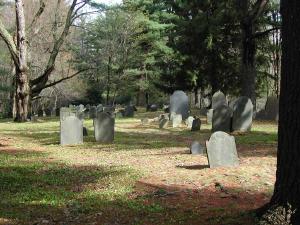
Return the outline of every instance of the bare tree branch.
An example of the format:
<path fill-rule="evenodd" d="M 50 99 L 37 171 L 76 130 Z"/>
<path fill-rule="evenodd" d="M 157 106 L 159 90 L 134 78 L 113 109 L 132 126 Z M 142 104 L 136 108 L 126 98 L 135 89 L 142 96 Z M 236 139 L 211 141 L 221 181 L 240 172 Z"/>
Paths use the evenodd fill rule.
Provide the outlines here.
<path fill-rule="evenodd" d="M 40 91 L 42 91 L 44 89 L 54 86 L 59 83 L 64 82 L 62 81 L 68 80 L 80 74 L 81 73 L 86 71 L 90 69 L 83 69 L 85 70 L 80 70 L 77 72 L 71 75 L 60 79 L 56 81 L 54 81 L 42 87 L 42 89 L 32 89 L 32 92 L 34 96 L 36 93 L 40 93 Z"/>
<path fill-rule="evenodd" d="M 269 34 L 271 32 L 277 30 L 281 29 L 280 28 L 279 26 L 275 27 L 274 27 L 270 29 L 260 32 L 255 33 L 252 37 L 253 38 L 259 38 Z"/>
<path fill-rule="evenodd" d="M 6 29 L 3 24 L 0 18 L 0 36 L 4 41 L 6 44 L 8 48 L 10 53 L 13 60 L 16 65 L 19 65 L 18 58 L 18 52 L 17 47 L 14 42 L 13 38 Z"/>
<path fill-rule="evenodd" d="M 72 24 L 72 17 L 77 1 L 78 0 L 73 0 L 73 1 L 68 11 L 68 12 L 63 31 L 60 36 L 55 42 L 52 50 L 46 67 L 42 75 L 37 78 L 33 80 L 32 79 L 30 84 L 33 88 L 41 91 L 46 84 L 48 80 L 50 75 L 54 69 L 55 65 L 55 61 L 60 49 L 64 42 L 69 32 L 69 30 Z"/>
<path fill-rule="evenodd" d="M 43 0 L 38 1 L 40 2 L 40 5 L 39 9 L 35 15 L 30 25 L 27 29 L 30 30 L 33 26 L 34 28 L 34 26 L 40 17 L 43 13 L 45 8 L 45 4 Z"/>

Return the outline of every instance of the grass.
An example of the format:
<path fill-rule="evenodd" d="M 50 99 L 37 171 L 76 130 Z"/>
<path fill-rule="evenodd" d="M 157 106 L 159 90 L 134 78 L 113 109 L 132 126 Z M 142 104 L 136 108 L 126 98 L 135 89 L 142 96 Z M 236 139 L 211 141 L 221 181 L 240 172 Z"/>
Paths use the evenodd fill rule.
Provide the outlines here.
<path fill-rule="evenodd" d="M 275 171 L 277 132 L 276 124 L 259 122 L 254 123 L 251 133 L 235 135 L 241 163 L 240 167 L 208 169 L 206 156 L 193 156 L 188 154 L 189 144 L 194 140 L 199 140 L 203 145 L 210 135 L 210 127 L 204 120 L 200 132 L 191 132 L 184 127 L 175 129 L 169 128 L 160 130 L 156 124 L 142 125 L 139 119 L 158 116 L 160 112 L 147 112 L 141 111 L 133 118 L 116 120 L 115 142 L 111 144 L 103 144 L 94 142 L 92 120 L 86 120 L 84 124 L 89 129 L 89 136 L 84 138 L 84 145 L 61 147 L 59 143 L 59 118 L 44 118 L 35 123 L 14 123 L 3 119 L 0 124 L 0 224 L 39 224 L 43 223 L 58 224 L 207 224 L 214 225 L 253 224 L 254 217 L 251 211 L 267 201 L 272 192 Z M 216 182 L 224 186 L 225 193 L 215 188 Z"/>

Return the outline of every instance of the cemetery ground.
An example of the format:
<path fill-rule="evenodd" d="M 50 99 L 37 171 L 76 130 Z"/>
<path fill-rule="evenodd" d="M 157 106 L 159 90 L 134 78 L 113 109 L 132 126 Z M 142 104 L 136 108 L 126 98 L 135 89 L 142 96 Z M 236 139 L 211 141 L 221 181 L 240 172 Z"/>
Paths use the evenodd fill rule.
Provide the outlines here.
<path fill-rule="evenodd" d="M 241 166 L 232 168 L 208 168 L 206 155 L 189 155 L 189 146 L 192 141 L 199 140 L 203 146 L 211 134 L 209 126 L 202 117 L 201 131 L 193 132 L 184 127 L 176 128 L 159 129 L 157 124 L 142 125 L 140 119 L 145 117 L 153 118 L 162 112 L 143 112 L 139 108 L 139 113 L 133 118 L 116 119 L 116 131 L 114 144 L 102 144 L 94 142 L 92 121 L 87 119 L 84 123 L 89 131 L 89 136 L 84 138 L 84 145 L 63 147 L 59 145 L 59 118 L 42 118 L 37 122 L 20 124 L 2 120 L 0 126 L 0 224 L 154 224 L 245 225 L 255 224 L 254 210 L 267 202 L 271 196 L 275 179 L 277 134 L 277 125 L 272 122 L 255 122 L 251 132 L 246 134 L 234 134 Z"/>

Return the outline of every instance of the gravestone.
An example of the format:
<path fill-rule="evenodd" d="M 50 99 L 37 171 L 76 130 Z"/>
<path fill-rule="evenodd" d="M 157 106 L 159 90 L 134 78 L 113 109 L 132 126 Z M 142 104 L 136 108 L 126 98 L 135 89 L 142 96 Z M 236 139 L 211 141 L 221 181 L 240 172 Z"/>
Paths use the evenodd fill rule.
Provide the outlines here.
<path fill-rule="evenodd" d="M 60 144 L 64 146 L 65 145 L 69 145 L 82 144 L 83 142 L 83 121 L 81 120 L 77 117 L 73 115 L 69 116 L 63 116 L 63 117 L 60 121 Z"/>
<path fill-rule="evenodd" d="M 201 108 L 200 111 L 200 115 L 204 116 L 208 116 L 207 115 L 208 110 L 205 108 Z"/>
<path fill-rule="evenodd" d="M 232 110 L 231 108 L 225 105 L 220 105 L 215 109 L 213 110 L 212 127 L 212 132 L 221 131 L 226 132 L 230 132 L 231 130 L 231 126 Z"/>
<path fill-rule="evenodd" d="M 60 120 L 64 120 L 66 117 L 71 116 L 75 116 L 76 118 L 77 114 L 76 110 L 69 108 L 63 107 L 61 108 L 60 109 Z"/>
<path fill-rule="evenodd" d="M 206 153 L 205 152 L 205 147 L 201 145 L 198 141 L 193 141 L 190 147 L 190 154 L 197 155 Z"/>
<path fill-rule="evenodd" d="M 207 124 L 211 124 L 212 123 L 213 113 L 214 110 L 213 109 L 209 109 L 207 112 Z"/>
<path fill-rule="evenodd" d="M 60 108 L 56 108 L 55 110 L 56 112 L 55 113 L 58 118 L 60 115 Z"/>
<path fill-rule="evenodd" d="M 250 99 L 246 97 L 243 96 L 243 97 L 238 98 L 233 107 L 232 126 L 232 131 L 237 131 L 246 132 L 251 130 L 253 118 L 253 105 Z"/>
<path fill-rule="evenodd" d="M 188 128 L 192 128 L 193 122 L 195 118 L 191 116 L 189 116 L 186 120 L 185 122 Z"/>
<path fill-rule="evenodd" d="M 220 91 L 219 91 L 215 93 L 212 98 L 212 109 L 215 109 L 220 106 L 224 105 L 228 105 L 226 99 L 225 95 Z"/>
<path fill-rule="evenodd" d="M 175 128 L 180 126 L 182 122 L 182 115 L 180 114 L 173 114 L 171 121 L 172 121 L 172 127 Z"/>
<path fill-rule="evenodd" d="M 85 127 L 83 127 L 83 136 L 88 136 L 88 129 Z"/>
<path fill-rule="evenodd" d="M 214 133 L 213 133 L 210 138 L 206 143 L 208 160 L 210 168 L 219 167 L 234 166 L 238 166 L 239 162 L 236 147 L 235 138 L 224 132 L 219 131 Z"/>
<path fill-rule="evenodd" d="M 115 112 L 115 108 L 112 106 L 107 106 L 103 107 L 103 112 L 106 112 L 112 114 Z"/>
<path fill-rule="evenodd" d="M 175 91 L 171 97 L 170 98 L 170 113 L 174 113 L 182 115 L 182 119 L 184 120 L 188 118 L 189 114 L 189 100 L 187 95 L 182 91 Z"/>
<path fill-rule="evenodd" d="M 167 128 L 169 123 L 169 120 L 165 118 L 164 118 L 160 120 L 159 123 L 159 128 L 162 129 Z"/>
<path fill-rule="evenodd" d="M 96 116 L 97 111 L 97 107 L 95 106 L 91 106 L 89 112 L 89 117 L 90 119 L 94 119 Z"/>
<path fill-rule="evenodd" d="M 267 120 L 273 120 L 278 121 L 279 117 L 279 99 L 277 97 L 273 96 L 269 97 L 268 98 L 266 104 L 265 111 L 265 115 Z"/>
<path fill-rule="evenodd" d="M 103 105 L 102 104 L 98 104 L 96 107 L 96 112 L 102 112 L 103 110 Z"/>
<path fill-rule="evenodd" d="M 158 106 L 155 104 L 150 104 L 148 105 L 147 106 L 146 111 L 156 112 L 158 110 Z"/>
<path fill-rule="evenodd" d="M 102 112 L 98 112 L 96 116 L 93 121 L 94 125 L 94 132 L 95 138 L 97 142 L 103 142 L 110 143 L 114 141 L 114 135 L 115 119 L 108 113 Z"/>
<path fill-rule="evenodd" d="M 191 131 L 200 131 L 201 125 L 201 119 L 199 118 L 194 118 L 191 129 Z"/>
<path fill-rule="evenodd" d="M 134 117 L 135 107 L 134 107 L 130 105 L 128 106 L 126 106 L 124 112 L 124 117 Z"/>

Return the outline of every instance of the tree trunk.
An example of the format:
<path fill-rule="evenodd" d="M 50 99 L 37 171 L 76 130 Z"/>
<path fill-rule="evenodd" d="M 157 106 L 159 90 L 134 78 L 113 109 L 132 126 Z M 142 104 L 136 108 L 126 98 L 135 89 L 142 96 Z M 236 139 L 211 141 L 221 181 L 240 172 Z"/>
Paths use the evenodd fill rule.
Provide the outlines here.
<path fill-rule="evenodd" d="M 267 210 L 261 218 L 261 224 L 291 224 L 295 225 L 300 224 L 300 182 L 299 178 L 300 170 L 300 121 L 299 117 L 300 111 L 300 62 L 299 64 L 300 56 L 300 0 L 281 0 L 282 28 L 282 70 L 280 100 L 279 125 L 278 138 L 277 169 L 275 187 L 271 201 L 267 206 Z"/>
<path fill-rule="evenodd" d="M 241 95 L 250 98 L 254 106 L 255 104 L 256 106 L 256 92 L 255 94 L 256 86 L 256 76 L 255 59 L 256 49 L 255 40 L 253 37 L 253 25 L 251 21 L 242 21 L 242 55 L 241 76 Z"/>
<path fill-rule="evenodd" d="M 15 121 L 18 122 L 23 122 L 27 120 L 28 113 L 29 97 L 29 89 L 28 78 L 26 72 L 17 70 L 16 75 L 16 92 L 15 96 L 16 108 L 16 114 Z"/>
<path fill-rule="evenodd" d="M 110 90 L 110 86 L 111 80 L 110 82 L 111 78 L 111 59 L 110 55 L 108 61 L 107 76 L 107 88 L 106 93 L 107 91 L 106 96 L 106 105 L 109 105 L 109 100 Z"/>
<path fill-rule="evenodd" d="M 16 10 L 16 14 L 17 36 L 18 62 L 15 66 L 16 66 L 16 97 L 15 95 L 16 101 L 16 116 L 15 121 L 19 122 L 23 122 L 27 120 L 28 109 L 29 93 L 30 88 L 29 87 L 29 82 L 27 74 L 27 50 L 26 35 L 25 26 L 24 5 L 23 0 L 15 0 Z"/>

